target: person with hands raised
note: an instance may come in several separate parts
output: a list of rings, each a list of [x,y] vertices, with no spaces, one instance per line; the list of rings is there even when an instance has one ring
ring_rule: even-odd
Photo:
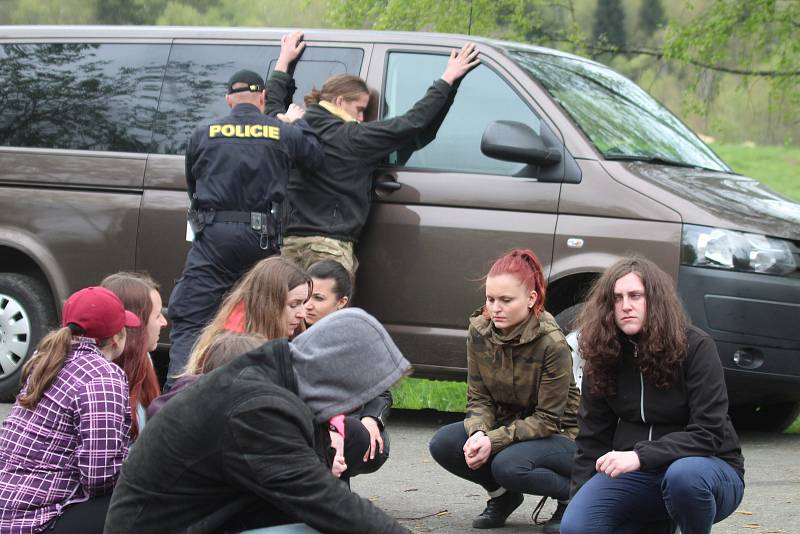
[[[544,527],[546,533],[556,532],[569,495],[569,485],[577,423],[576,418],[579,394],[573,375],[571,351],[558,325],[545,309],[546,283],[540,262],[531,250],[515,249],[496,259],[485,279],[486,301],[471,317],[467,341],[468,385],[466,419],[462,422],[450,424],[437,431],[429,445],[432,457],[443,467],[455,475],[483,486],[490,498],[485,509],[473,522],[473,528],[484,529],[501,527],[512,512],[521,505],[525,493],[558,499],[556,511]],[[536,516],[544,503],[543,499],[534,512]]]
[[[335,75],[305,97],[306,111],[304,119],[318,135],[324,154],[324,163],[315,169],[304,169],[290,178],[288,190],[290,207],[282,253],[306,269],[313,263],[327,259],[339,260],[352,274],[358,269],[353,247],[359,238],[370,209],[373,172],[389,153],[408,147],[420,148],[432,140],[455,98],[457,82],[479,63],[477,46],[469,42],[458,51],[452,51],[442,76],[431,84],[424,96],[406,113],[388,119],[365,122],[365,113],[370,101],[370,92],[366,83],[358,77],[350,74]],[[295,88],[290,69],[306,47],[302,32],[297,31],[283,37],[280,54],[274,71],[268,79],[266,113],[273,115],[284,112],[291,102]]]
[[[560,531],[565,534],[585,534],[629,532],[673,532],[678,525],[682,534],[708,534],[712,525],[730,515],[742,500],[744,488],[744,461],[737,436],[728,416],[728,401],[721,362],[713,339],[689,323],[671,278],[648,259],[630,256],[615,263],[595,282],[578,321],[579,345],[584,361],[583,389],[578,419],[577,451],[571,484],[572,499],[564,515]]]

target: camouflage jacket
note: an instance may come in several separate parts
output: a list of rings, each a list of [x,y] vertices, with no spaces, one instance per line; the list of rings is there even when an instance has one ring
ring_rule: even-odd
[[[467,344],[468,370],[468,397],[466,418],[464,423],[467,436],[479,430],[485,432],[491,441],[493,454],[515,442],[542,438],[555,434],[562,434],[573,440],[577,434],[577,412],[579,404],[579,393],[573,376],[571,351],[558,325],[548,312],[542,311],[537,318],[532,315],[509,334],[503,335],[493,327],[491,322],[483,317],[481,308],[471,315]]]

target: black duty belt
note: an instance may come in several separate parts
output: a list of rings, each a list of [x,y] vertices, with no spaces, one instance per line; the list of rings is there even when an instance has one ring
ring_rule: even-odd
[[[219,210],[221,211],[214,211],[213,222],[220,222],[239,223],[252,224],[255,219],[260,219],[266,221],[268,216],[264,213],[253,212],[235,211]]]

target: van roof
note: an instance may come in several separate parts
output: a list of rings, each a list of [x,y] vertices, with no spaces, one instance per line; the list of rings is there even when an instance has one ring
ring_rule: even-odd
[[[62,39],[88,41],[93,40],[116,40],[155,39],[159,40],[180,39],[205,39],[278,40],[288,32],[297,28],[214,27],[162,26],[68,25],[0,25],[0,42],[7,40],[49,40]],[[590,62],[588,59],[545,47],[468,35],[426,32],[323,29],[303,29],[306,42],[314,41],[398,44],[408,43],[459,47],[469,40],[499,49],[512,48],[546,54],[557,55]]]

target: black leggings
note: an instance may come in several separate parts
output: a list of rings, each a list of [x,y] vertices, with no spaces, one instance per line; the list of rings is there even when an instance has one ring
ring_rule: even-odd
[[[376,452],[375,457],[364,462],[363,458],[369,448],[370,442],[369,432],[359,419],[354,417],[345,417],[345,431],[344,449],[345,461],[348,467],[341,477],[345,481],[356,475],[374,473],[387,461],[389,454],[389,435],[384,429],[381,433],[384,444],[384,453]]]
[[[98,497],[79,503],[70,505],[65,508],[63,513],[46,527],[42,534],[72,534],[76,533],[89,534],[103,534],[105,520],[111,499],[111,495]]]
[[[467,439],[462,421],[441,427],[430,441],[429,449],[434,460],[447,470],[459,477],[481,485],[488,491],[495,491],[501,486],[511,491],[528,494],[546,496],[561,500],[568,500],[573,457],[576,449],[573,441],[561,435],[554,435],[544,438],[514,443],[494,455],[480,468],[473,470],[468,467],[464,458],[463,447]]]

